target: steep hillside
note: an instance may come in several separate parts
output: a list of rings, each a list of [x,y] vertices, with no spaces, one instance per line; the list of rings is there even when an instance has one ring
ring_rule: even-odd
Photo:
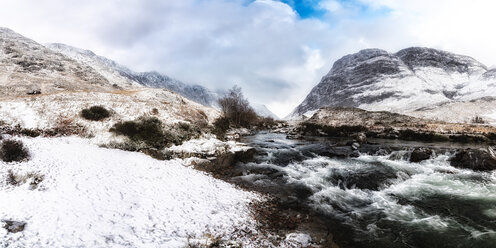
[[[197,85],[190,85],[161,74],[157,72],[134,72],[112,60],[95,54],[91,51],[82,49],[59,43],[55,43],[51,44],[47,44],[46,47],[63,54],[91,67],[107,78],[110,82],[118,84],[121,83],[125,83],[129,85],[140,85],[155,88],[164,88],[169,89],[191,100],[207,106],[216,107],[218,97],[217,93],[211,91],[203,86]]]
[[[348,55],[336,61],[328,74],[324,76],[319,84],[315,86],[303,102],[290,114],[289,118],[296,118],[308,112],[313,111],[325,106],[359,107],[368,110],[383,110],[404,113],[419,111],[434,110],[434,106],[442,104],[457,102],[465,102],[488,96],[496,96],[496,74],[494,70],[489,70],[481,63],[469,57],[428,48],[413,47],[405,49],[393,54],[379,49],[371,49],[363,50],[355,54]],[[445,115],[445,120],[464,113],[461,112],[453,112],[450,116]]]
[[[100,91],[115,90],[119,85],[113,85],[104,77],[92,68],[51,50],[6,28],[0,28],[0,94],[3,96],[16,96],[25,95],[28,93],[51,93],[61,91],[87,91],[96,90]]]

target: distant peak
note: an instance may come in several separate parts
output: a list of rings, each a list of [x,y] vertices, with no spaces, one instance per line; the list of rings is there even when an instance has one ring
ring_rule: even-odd
[[[384,50],[379,49],[375,48],[370,48],[368,49],[363,49],[356,53],[347,55],[336,61],[333,66],[330,72],[331,73],[335,73],[333,72],[339,71],[345,68],[376,57],[383,56],[391,56],[391,54]]]

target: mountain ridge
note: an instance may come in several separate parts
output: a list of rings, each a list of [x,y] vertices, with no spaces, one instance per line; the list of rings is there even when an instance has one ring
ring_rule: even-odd
[[[421,108],[436,106],[444,103],[469,101],[488,96],[496,96],[496,70],[488,69],[485,65],[470,57],[431,48],[419,47],[410,47],[394,53],[379,49],[365,49],[353,54],[346,55],[336,61],[331,69],[311,91],[304,100],[287,118],[296,119],[305,114],[310,114],[322,107],[357,107],[369,110],[382,110],[403,113],[413,112]]]

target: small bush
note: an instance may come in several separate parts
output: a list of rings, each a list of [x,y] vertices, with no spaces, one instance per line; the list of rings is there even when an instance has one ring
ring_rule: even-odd
[[[83,109],[81,113],[82,117],[85,119],[95,121],[99,121],[109,117],[110,116],[110,112],[108,110],[101,106],[93,106],[88,109]]]
[[[109,130],[119,135],[123,135],[128,137],[131,141],[138,142],[144,142],[147,146],[159,149],[163,148],[170,143],[171,137],[164,132],[162,126],[162,122],[158,119],[154,117],[142,117],[135,121],[126,121],[117,123]]]
[[[41,131],[37,129],[22,129],[21,132],[22,135],[32,137],[37,137],[41,135]]]
[[[169,132],[172,138],[173,138],[172,143],[176,144],[174,145],[179,145],[183,143],[184,141],[196,138],[199,138],[201,135],[201,128],[193,124],[192,124],[185,122],[179,122],[171,127]]]
[[[225,139],[226,132],[229,130],[230,126],[230,122],[229,118],[225,117],[219,117],[214,121],[213,126],[214,126],[213,133],[214,134],[216,135],[218,139],[223,140]]]
[[[15,162],[24,160],[28,158],[29,154],[23,143],[21,141],[11,140],[6,140],[2,142],[0,149],[0,159],[4,161],[5,162]]]

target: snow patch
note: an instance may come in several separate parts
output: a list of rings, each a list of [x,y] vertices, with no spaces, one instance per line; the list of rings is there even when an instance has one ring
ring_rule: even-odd
[[[185,247],[189,239],[205,239],[205,234],[237,239],[231,231],[237,229],[252,229],[255,224],[249,213],[248,204],[260,196],[240,190],[229,184],[213,178],[203,173],[184,166],[181,160],[163,161],[155,160],[143,154],[110,149],[100,148],[81,138],[68,137],[64,138],[20,138],[29,149],[32,157],[30,161],[22,163],[8,163],[0,162],[0,175],[3,179],[11,169],[14,173],[37,172],[45,177],[36,190],[7,184],[4,180],[0,185],[0,220],[13,220],[26,222],[25,231],[16,233],[9,233],[0,227],[0,246],[21,247]]]

